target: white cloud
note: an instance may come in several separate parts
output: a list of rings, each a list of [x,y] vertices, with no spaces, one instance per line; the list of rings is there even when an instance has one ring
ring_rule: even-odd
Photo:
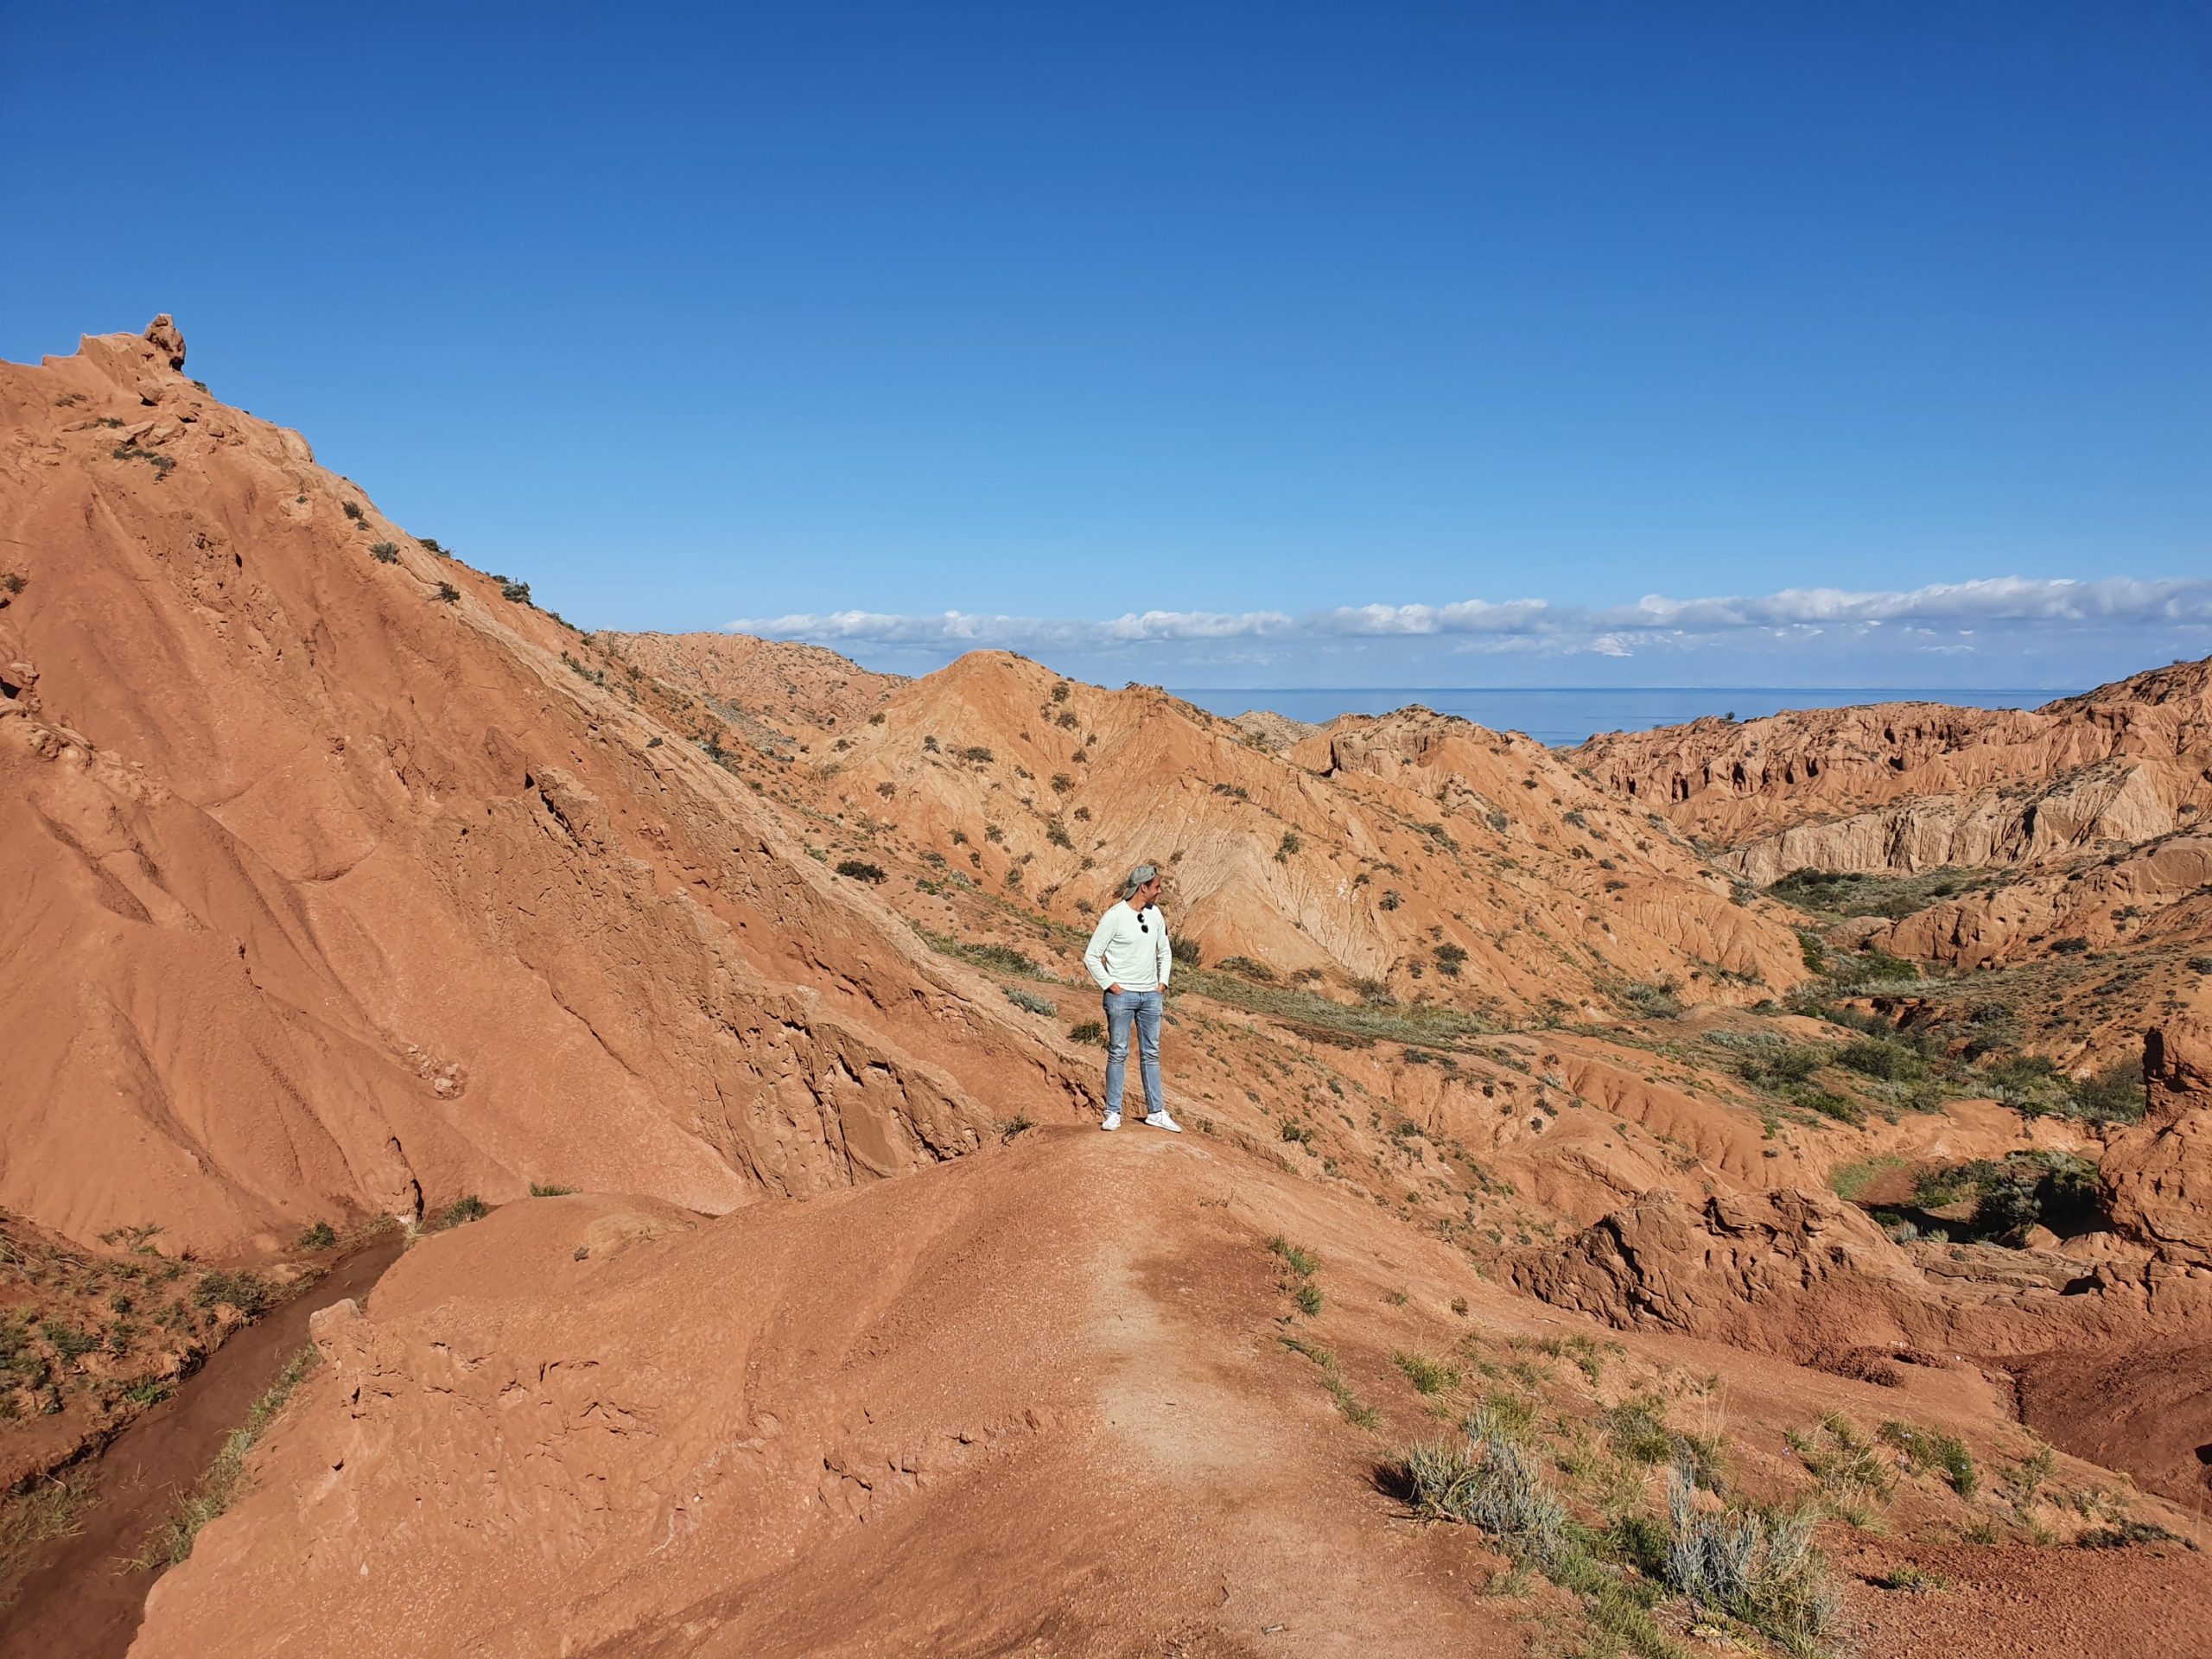
[[[1962,635],[1991,626],[2199,626],[2212,623],[2212,580],[2112,578],[2093,581],[1998,577],[1896,592],[1790,588],[1768,595],[1677,599],[1653,594],[1625,606],[1575,608],[1533,599],[1345,606],[1294,616],[1276,610],[1234,613],[1151,611],[1100,620],[965,613],[900,615],[856,611],[736,620],[729,631],[834,645],[870,644],[950,649],[1100,650],[1194,642],[1255,641],[1273,646],[1351,639],[1424,639],[1457,642],[1456,648],[1626,656],[1647,645],[1683,647],[1732,635],[1808,639],[1835,628],[1861,634],[1890,624],[1944,628]]]

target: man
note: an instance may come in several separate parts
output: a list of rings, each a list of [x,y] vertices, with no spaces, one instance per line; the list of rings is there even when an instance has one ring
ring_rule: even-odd
[[[1172,975],[1173,954],[1163,916],[1155,905],[1162,883],[1157,868],[1149,863],[1137,865],[1126,879],[1124,897],[1102,916],[1084,955],[1085,968],[1102,989],[1109,1037],[1105,1114],[1101,1128],[1110,1132],[1120,1128],[1131,1028],[1137,1033],[1148,1126],[1179,1134],[1182,1130],[1166,1109],[1158,1058],[1165,989]]]

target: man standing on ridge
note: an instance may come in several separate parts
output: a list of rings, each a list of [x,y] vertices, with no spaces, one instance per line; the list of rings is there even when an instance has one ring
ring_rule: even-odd
[[[1147,862],[1135,867],[1126,879],[1124,898],[1111,906],[1100,919],[1084,956],[1086,969],[1102,989],[1109,1036],[1105,1114],[1101,1127],[1109,1131],[1119,1129],[1132,1025],[1137,1033],[1148,1126],[1179,1134],[1180,1127],[1166,1111],[1158,1058],[1165,989],[1172,975],[1173,954],[1163,916],[1155,904],[1162,882],[1156,867]]]

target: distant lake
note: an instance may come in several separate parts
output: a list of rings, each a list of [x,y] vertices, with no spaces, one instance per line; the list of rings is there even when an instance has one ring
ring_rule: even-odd
[[[1519,731],[1552,747],[1576,745],[1596,733],[1635,730],[1685,723],[1704,715],[1730,714],[1746,719],[1783,711],[1842,707],[1874,702],[1924,701],[1989,709],[2033,708],[2070,693],[2064,690],[2025,689],[1751,688],[1385,688],[1375,689],[1283,688],[1169,689],[1173,694],[1217,715],[1231,716],[1257,709],[1300,721],[1319,725],[1342,714],[1384,714],[1414,702],[1498,730]]]

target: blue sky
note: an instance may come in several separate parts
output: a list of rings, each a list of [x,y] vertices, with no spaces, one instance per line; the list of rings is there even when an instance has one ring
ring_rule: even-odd
[[[925,668],[973,644],[1008,644],[1091,678],[1197,684],[2075,685],[2212,647],[2212,11],[2190,5],[1175,5],[100,7],[15,0],[0,11],[0,356],[22,360],[173,310],[216,393],[297,428],[403,523],[510,573],[586,626],[771,626],[890,667]]]

